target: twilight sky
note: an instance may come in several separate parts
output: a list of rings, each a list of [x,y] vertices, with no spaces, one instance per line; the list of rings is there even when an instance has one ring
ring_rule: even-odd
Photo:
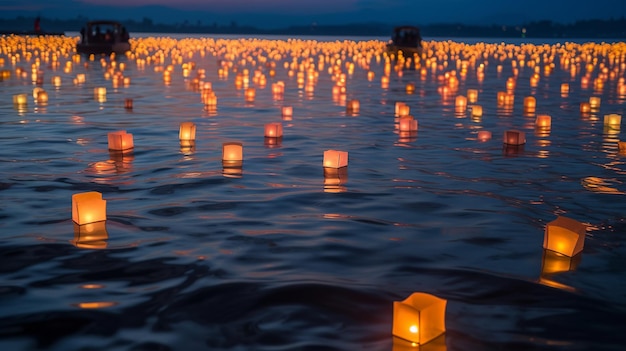
[[[579,20],[620,18],[626,16],[626,0],[418,0],[0,0],[0,18],[12,18],[19,15],[66,19],[81,16],[91,19],[140,20],[146,17],[157,23],[180,23],[187,20],[193,23],[200,21],[205,24],[229,24],[233,21],[240,25],[251,25],[263,28],[273,28],[291,25],[326,24],[340,24],[366,22],[377,22],[389,24],[420,24],[443,23],[492,24],[522,24],[529,21],[550,20],[561,23],[569,23]]]

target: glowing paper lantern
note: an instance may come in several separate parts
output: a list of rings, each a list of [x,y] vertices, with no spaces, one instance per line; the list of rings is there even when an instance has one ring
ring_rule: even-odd
[[[348,152],[343,151],[331,150],[325,150],[323,156],[323,167],[336,168],[346,167],[348,164]]]
[[[418,121],[413,118],[415,117],[408,115],[410,116],[403,116],[399,118],[399,130],[402,132],[416,132],[418,129]]]
[[[251,87],[250,87],[246,89],[244,95],[245,93],[245,101],[248,102],[254,102],[256,94],[255,88]]]
[[[17,95],[13,95],[13,102],[14,106],[19,107],[23,107],[27,105],[27,103],[28,99],[27,94],[15,94]]]
[[[360,109],[360,104],[359,100],[354,99],[347,102],[346,109],[347,113],[352,114],[358,114]]]
[[[604,125],[614,129],[620,129],[621,121],[621,115],[617,114],[609,114],[604,116]]]
[[[402,302],[394,301],[393,306],[393,321],[392,334],[398,337],[415,343],[422,344],[429,342],[445,332],[445,317],[447,300],[425,293],[414,293]]]
[[[292,106],[283,106],[281,110],[282,116],[284,118],[291,118],[293,114],[293,110]]]
[[[551,128],[551,116],[543,114],[536,116],[535,126],[538,128],[547,129]]]
[[[108,133],[108,147],[110,151],[120,151],[122,152],[130,150],[134,148],[133,138],[133,134],[127,133],[124,129],[119,131],[111,132]]]
[[[78,248],[89,249],[103,249],[107,247],[108,234],[106,228],[106,220],[96,222],[82,225],[74,224],[74,239],[70,242]]]
[[[98,192],[85,192],[72,195],[72,219],[77,225],[82,225],[106,220],[106,200],[102,200],[102,194]]]
[[[278,138],[283,136],[283,130],[282,123],[277,122],[273,122],[271,123],[265,124],[265,129],[264,133],[265,137],[270,138]]]
[[[133,108],[133,99],[131,98],[126,98],[125,101],[125,106],[124,104],[125,109],[130,110],[134,109]]]
[[[581,114],[586,114],[590,113],[591,109],[590,103],[588,102],[581,102],[580,105],[580,110]]]
[[[558,218],[548,223],[545,228],[543,248],[549,250],[571,257],[582,251],[584,243],[586,228],[584,224],[572,219],[558,215]]]
[[[196,134],[196,125],[192,122],[181,122],[179,129],[179,138],[181,146],[191,146],[195,142]]]
[[[405,87],[406,93],[409,94],[413,94],[415,91],[415,84],[413,83],[407,83]]]
[[[457,112],[464,112],[467,107],[467,99],[465,96],[459,95],[457,95],[455,101],[455,108]]]
[[[482,130],[478,132],[477,137],[478,140],[484,142],[490,140],[492,136],[492,134],[490,131]]]
[[[483,113],[483,109],[481,105],[471,105],[470,110],[471,108],[471,115],[474,117],[481,117]]]
[[[234,161],[243,161],[243,147],[241,142],[225,142],[222,146],[222,160],[227,162]]]
[[[504,144],[509,145],[522,145],[526,143],[525,134],[524,132],[517,130],[507,130],[504,134]]]
[[[536,101],[535,97],[531,96],[528,96],[524,98],[524,112],[529,113],[534,113],[536,109]]]
[[[562,83],[560,88],[562,97],[566,97],[569,93],[569,84],[567,83]]]
[[[475,89],[468,89],[467,92],[467,98],[469,103],[473,103],[477,102],[478,95],[478,91]]]
[[[601,98],[599,97],[593,96],[589,98],[589,103],[590,107],[592,110],[596,110],[600,108],[601,100]]]
[[[619,141],[618,144],[618,149],[620,153],[626,153],[626,142],[622,141]]]

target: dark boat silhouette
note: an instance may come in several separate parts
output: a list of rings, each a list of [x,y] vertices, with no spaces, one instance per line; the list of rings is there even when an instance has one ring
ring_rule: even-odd
[[[387,46],[387,51],[396,55],[400,52],[402,52],[403,56],[412,56],[415,54],[421,55],[423,47],[422,46],[422,38],[418,27],[407,25],[402,26],[398,26],[394,28],[392,36]]]
[[[90,54],[109,54],[114,53],[119,54],[123,54],[130,50],[129,35],[125,27],[120,22],[107,20],[100,20],[87,22],[85,26],[80,30],[81,38],[76,47],[77,53]]]

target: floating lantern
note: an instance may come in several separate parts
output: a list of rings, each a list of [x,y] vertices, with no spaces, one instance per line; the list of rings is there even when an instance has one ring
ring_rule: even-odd
[[[416,132],[418,129],[418,121],[413,118],[415,117],[408,115],[410,116],[403,116],[399,118],[399,131],[404,132]]]
[[[270,138],[278,138],[283,136],[283,130],[282,123],[277,122],[273,122],[271,123],[265,124],[265,129],[264,133],[265,137]]]
[[[483,114],[483,109],[481,105],[471,105],[470,107],[471,111],[471,115],[474,117],[481,117]]]
[[[509,145],[522,145],[526,143],[525,134],[524,132],[517,130],[507,130],[504,134],[504,144]]]
[[[397,102],[396,105],[396,112],[397,116],[401,117],[404,116],[408,116],[410,113],[410,106],[406,104],[401,102]]]
[[[15,94],[17,95],[13,95],[13,103],[15,107],[25,107],[27,104],[28,99],[27,94]]]
[[[354,99],[354,100],[349,100],[346,106],[346,112],[349,114],[359,114],[360,104],[359,100]]]
[[[569,84],[567,83],[562,83],[560,89],[562,98],[563,97],[567,97],[569,93]]]
[[[323,156],[323,167],[336,168],[346,167],[348,164],[348,152],[343,151],[331,150],[325,150]]]
[[[77,225],[82,225],[106,220],[106,200],[102,200],[102,194],[98,192],[85,192],[72,195],[72,219]]]
[[[292,106],[283,106],[281,110],[282,115],[283,119],[291,119],[293,113],[293,109]]]
[[[618,149],[620,153],[626,153],[626,142],[622,141],[618,141]]]
[[[45,90],[41,89],[41,90],[37,92],[37,94],[35,98],[36,103],[44,105],[48,103],[49,99],[48,93]]]
[[[600,108],[601,100],[601,99],[602,98],[593,96],[589,98],[589,105],[592,110],[596,110]]]
[[[588,102],[581,102],[580,105],[580,110],[581,114],[586,114],[590,113],[591,109],[590,103]]]
[[[52,85],[55,87],[60,87],[61,85],[61,77],[59,76],[53,76],[52,79]]]
[[[613,129],[620,129],[621,121],[621,115],[617,114],[609,114],[604,116],[604,125]]]
[[[477,139],[482,142],[484,142],[490,140],[492,136],[492,134],[490,131],[482,130],[480,131],[479,131],[477,135]]]
[[[254,102],[256,94],[255,88],[251,87],[250,87],[246,89],[244,95],[245,93],[245,101],[248,102]]]
[[[388,76],[382,76],[381,79],[381,88],[384,89],[388,89],[389,87],[389,81],[390,81]]]
[[[446,300],[426,293],[414,293],[402,302],[394,301],[393,306],[393,321],[392,334],[400,338],[419,344],[424,344],[434,339],[444,333],[446,329],[445,326]]]
[[[473,103],[477,102],[478,94],[478,90],[474,89],[468,89],[467,92],[467,98],[469,103]]]
[[[465,96],[459,95],[457,95],[455,101],[455,108],[457,112],[463,112],[466,110],[467,106],[467,99]]]
[[[243,147],[241,142],[226,142],[222,144],[222,160],[226,162],[236,161],[243,162]]]
[[[344,192],[347,190],[343,185],[348,182],[348,178],[347,167],[338,168],[334,168],[324,167],[324,191],[333,193]]]
[[[130,110],[134,109],[133,108],[133,99],[131,98],[126,98],[125,101],[124,105],[125,109]]]
[[[582,251],[584,243],[586,228],[584,224],[572,219],[558,215],[558,218],[548,223],[545,228],[543,248],[549,250],[571,257]]]
[[[103,249],[107,247],[108,234],[106,228],[106,220],[96,222],[82,225],[74,224],[74,239],[69,241],[78,248],[89,249]]]
[[[95,88],[94,89],[94,97],[98,100],[103,99],[101,98],[106,98],[106,92],[107,94],[106,87],[97,87]]]
[[[524,98],[523,108],[524,106],[524,112],[529,113],[534,113],[536,109],[536,101],[535,97],[531,96],[528,96]]]
[[[179,135],[180,145],[185,147],[193,145],[195,143],[196,133],[196,125],[192,122],[181,122],[179,129]]]
[[[405,87],[406,93],[409,94],[413,94],[415,91],[415,84],[413,83],[407,83]]]
[[[577,267],[581,260],[582,255],[576,255],[573,257],[566,256],[551,250],[545,250],[544,248],[543,253],[542,262],[541,275],[558,273],[565,272],[573,270]]]
[[[543,114],[536,116],[535,127],[543,129],[547,129],[551,128],[551,116]]]
[[[122,152],[130,150],[134,148],[133,138],[133,134],[127,133],[124,129],[119,131],[111,132],[108,133],[108,146],[110,151],[120,151]]]

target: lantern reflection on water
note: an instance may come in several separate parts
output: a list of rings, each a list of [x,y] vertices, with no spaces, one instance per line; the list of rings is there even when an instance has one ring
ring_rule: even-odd
[[[72,195],[72,219],[77,225],[82,225],[106,220],[106,200],[102,200],[102,194],[98,192],[85,192]]]
[[[425,293],[414,293],[402,302],[394,301],[393,306],[393,321],[392,334],[403,339],[420,344],[426,343],[436,338],[445,332],[445,317],[447,300]]]
[[[334,192],[336,193],[341,192],[345,192],[347,189],[343,185],[347,183],[348,179],[348,174],[347,167],[335,168],[323,167],[324,181],[324,192]]]
[[[543,249],[541,275],[546,275],[570,271],[576,269],[580,262],[581,262],[582,254],[578,254],[572,257],[567,256],[551,250]]]
[[[74,239],[70,242],[78,248],[93,249],[103,249],[107,247],[108,234],[106,228],[106,220],[80,225],[74,223]]]
[[[586,227],[584,224],[572,219],[558,215],[558,218],[548,223],[545,228],[543,248],[549,250],[571,257],[581,252],[584,246]]]

